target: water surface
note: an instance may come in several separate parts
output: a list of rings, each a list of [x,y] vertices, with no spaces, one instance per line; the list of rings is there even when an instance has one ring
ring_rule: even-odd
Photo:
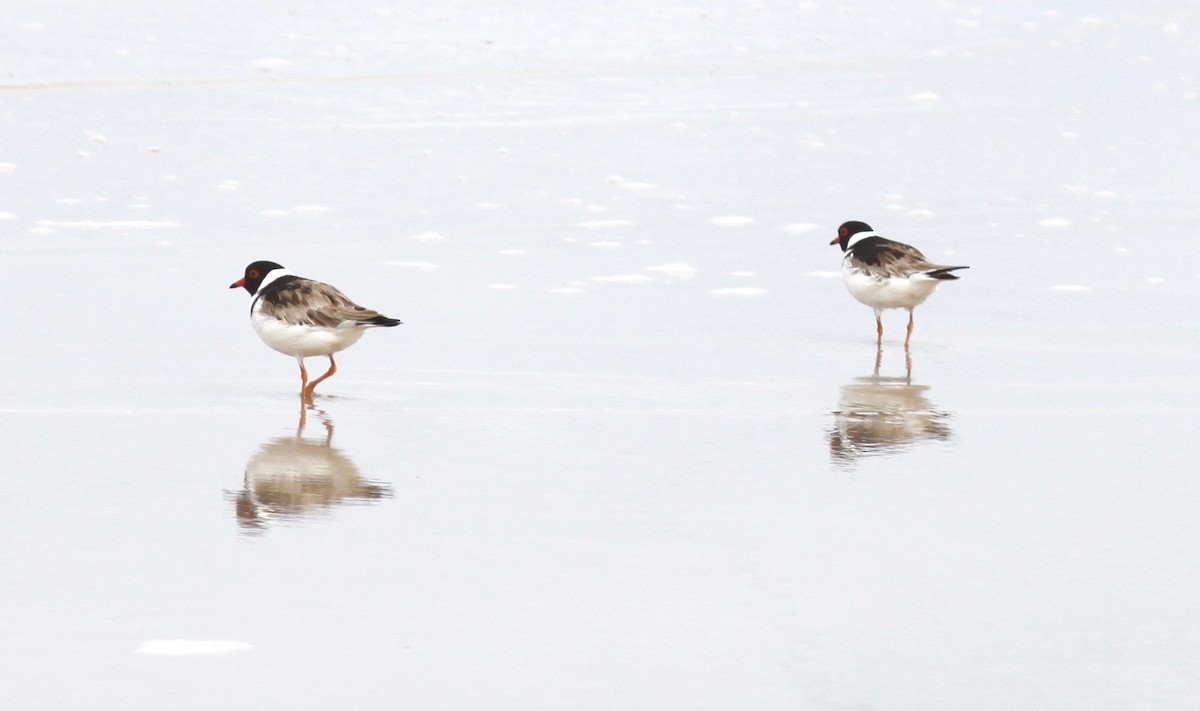
[[[557,5],[295,8],[272,3],[224,13],[48,6],[3,26],[5,140],[0,143],[0,264],[9,337],[0,358],[6,531],[0,550],[5,708],[413,707],[418,708],[1190,708],[1200,702],[1194,464],[1197,453],[1195,180],[1195,39],[1188,19],[1163,3],[1087,17],[996,3],[895,16],[868,5],[655,6],[599,15],[565,13]],[[311,411],[301,409],[294,363],[259,344],[249,327],[247,295],[226,288],[249,261],[267,258],[341,287],[354,299],[406,322],[348,350]],[[876,350],[873,317],[840,284],[833,228],[849,218],[971,269],[918,309],[911,353],[902,349],[904,314],[888,313],[882,350]]]

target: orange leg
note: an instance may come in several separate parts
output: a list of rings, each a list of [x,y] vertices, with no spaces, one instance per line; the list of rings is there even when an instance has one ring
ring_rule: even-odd
[[[876,317],[877,331],[877,345],[882,345],[883,329],[883,325],[881,319],[881,312],[877,311],[875,313]]]
[[[905,341],[905,348],[908,349],[912,334],[914,326],[913,316],[913,312],[914,311],[910,310],[910,316],[907,327],[907,333]]]
[[[303,394],[308,383],[308,375],[304,363],[303,358],[297,356],[297,361],[299,366],[301,378],[302,379],[301,392]]]
[[[306,386],[303,393],[306,397],[311,398],[317,385],[329,377],[335,374],[337,370],[336,364],[332,354],[329,355],[330,366],[327,372]]]

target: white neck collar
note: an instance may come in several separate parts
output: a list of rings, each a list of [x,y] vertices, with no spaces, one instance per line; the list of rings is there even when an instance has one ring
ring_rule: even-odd
[[[857,233],[850,238],[846,248],[848,250],[864,239],[871,237],[879,237],[880,235],[873,231],[865,231]]]
[[[270,284],[281,278],[294,275],[285,269],[282,268],[273,270],[265,276],[259,285],[257,292],[260,293]]]

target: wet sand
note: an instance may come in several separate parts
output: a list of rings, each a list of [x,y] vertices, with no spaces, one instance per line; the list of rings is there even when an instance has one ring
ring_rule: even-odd
[[[1194,141],[1179,138],[1197,119],[1184,29],[1156,5],[1125,17],[1024,16],[1003,4],[975,16],[930,13],[906,31],[886,17],[818,7],[694,13],[641,8],[613,22],[542,13],[565,31],[522,34],[520,15],[496,11],[492,28],[452,3],[441,22],[347,7],[341,19],[245,10],[266,36],[291,40],[248,57],[239,27],[186,58],[98,16],[119,41],[106,45],[54,11],[5,30],[14,75],[3,90],[9,137],[0,153],[0,265],[9,329],[0,393],[7,529],[0,550],[5,708],[318,708],[404,704],[416,708],[1190,708],[1198,703],[1194,467],[1199,416],[1195,359]],[[247,294],[226,289],[250,260],[266,258],[341,287],[354,299],[405,321],[347,350],[310,411],[301,409],[294,363],[260,344],[249,327]],[[911,353],[902,348],[904,314],[890,311],[880,352],[870,311],[844,292],[832,230],[845,219],[866,219],[881,233],[972,267],[918,309]],[[164,38],[189,39],[217,18],[193,17],[191,30],[160,14],[140,19]],[[880,41],[860,52],[824,41],[856,23]],[[100,48],[82,70],[72,42]]]

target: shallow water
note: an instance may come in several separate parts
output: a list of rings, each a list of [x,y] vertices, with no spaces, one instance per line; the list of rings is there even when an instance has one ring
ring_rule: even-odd
[[[1192,708],[1200,701],[1194,465],[1197,456],[1196,255],[1194,23],[1164,3],[1082,17],[999,3],[894,16],[867,5],[631,6],[605,16],[565,15],[559,6],[339,6],[338,15],[263,3],[236,19],[119,7],[82,19],[66,5],[49,6],[0,29],[7,136],[0,150],[0,265],[9,329],[0,393],[7,533],[0,545],[5,708],[233,708],[409,705],[420,708]],[[246,294],[225,287],[261,257],[341,287],[359,302],[405,321],[347,350],[311,410],[301,408],[295,365],[253,337]],[[970,269],[918,309],[912,352],[903,351],[904,314],[889,312],[882,350],[876,350],[872,315],[841,286],[833,229],[850,218]]]

